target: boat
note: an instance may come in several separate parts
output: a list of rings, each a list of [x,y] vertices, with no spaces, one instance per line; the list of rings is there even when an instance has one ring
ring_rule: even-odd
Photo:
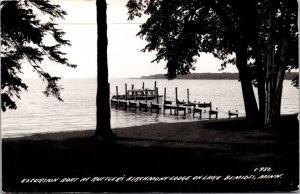
[[[127,94],[117,95],[112,96],[112,99],[125,100],[154,100],[162,98],[162,95],[158,95],[158,94],[157,90],[151,89],[130,89],[132,90],[127,90]]]

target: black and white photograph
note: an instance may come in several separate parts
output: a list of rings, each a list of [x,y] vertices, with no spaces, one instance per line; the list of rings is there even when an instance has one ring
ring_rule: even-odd
[[[166,193],[221,193],[299,192],[299,77],[298,0],[96,0],[1,0],[1,111],[2,193],[47,193],[51,192],[86,193],[147,193],[151,192]]]

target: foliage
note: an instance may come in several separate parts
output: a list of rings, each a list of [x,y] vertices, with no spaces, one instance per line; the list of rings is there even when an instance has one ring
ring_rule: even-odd
[[[174,78],[180,74],[187,74],[195,68],[196,57],[202,52],[211,53],[216,57],[223,60],[222,68],[225,68],[228,63],[235,63],[236,59],[234,55],[237,46],[243,41],[247,48],[248,67],[252,70],[251,76],[256,84],[256,76],[259,69],[257,64],[266,64],[266,59],[268,24],[268,14],[270,10],[269,0],[246,1],[232,0],[224,0],[220,1],[214,0],[201,1],[197,0],[175,0],[171,1],[159,0],[131,0],[127,3],[129,18],[139,17],[143,14],[150,16],[145,23],[141,25],[141,29],[138,35],[142,38],[149,42],[142,51],[157,51],[156,58],[152,61],[166,60],[168,72],[167,77]],[[290,25],[289,37],[292,45],[288,47],[286,70],[294,69],[298,68],[298,53],[297,38],[298,34],[297,27],[297,1],[291,0],[289,10],[291,13],[291,18],[289,23],[285,23],[286,19],[279,9],[276,17],[276,32],[279,33],[283,25]],[[282,10],[284,7],[284,3],[280,3]],[[260,53],[261,58],[257,58],[257,53]]]
[[[66,12],[62,10],[60,6],[51,4],[49,0],[39,1],[41,0],[21,0],[19,1],[1,1],[1,87],[2,91],[1,95],[2,101],[2,109],[4,112],[7,108],[16,110],[17,106],[13,99],[15,97],[20,98],[20,92],[23,90],[27,90],[28,86],[23,82],[19,75],[22,73],[22,66],[29,64],[33,69],[47,84],[45,91],[43,93],[47,96],[51,95],[55,96],[58,100],[62,100],[60,96],[60,92],[62,88],[58,83],[59,77],[52,76],[42,68],[41,64],[46,59],[74,68],[76,65],[70,64],[67,58],[64,57],[65,54],[59,49],[65,45],[70,46],[70,42],[62,37],[66,34],[54,23],[55,18],[64,18]],[[45,38],[49,39],[51,37],[53,39],[52,44],[46,43]]]
[[[272,24],[273,36],[273,41],[275,66],[273,70],[278,71],[281,67],[286,72],[299,68],[298,59],[298,27],[297,23],[298,13],[298,5],[296,0],[282,1],[278,0],[274,1],[270,0],[259,0],[256,5],[257,13],[260,19],[257,21],[256,34],[256,38],[254,44],[250,45],[251,47],[250,57],[254,59],[258,62],[263,66],[263,70],[265,71],[268,58],[268,53],[270,38],[270,14],[272,8],[271,3],[277,2],[276,3],[277,10],[273,10],[274,19],[274,23]],[[252,64],[254,73],[257,73],[261,67],[257,64]],[[282,49],[283,45],[283,41],[287,42],[287,45],[283,53]],[[253,81],[255,85],[257,83],[257,79]],[[297,79],[294,79],[297,85]],[[261,60],[258,61],[258,57]],[[257,55],[257,54],[261,56],[259,57]]]
[[[154,61],[167,60],[168,78],[174,78],[179,74],[186,74],[193,70],[196,61],[196,57],[200,56],[200,52],[211,53],[216,57],[224,61],[223,69],[227,63],[236,62],[232,56],[236,42],[241,35],[239,30],[242,25],[238,17],[232,13],[226,5],[227,0],[223,1],[221,5],[212,0],[206,1],[202,1],[194,0],[190,1],[184,0],[166,1],[160,0],[153,0],[136,3],[136,0],[130,0],[127,5],[130,15],[129,19],[133,19],[137,14],[137,10],[141,10],[146,14],[151,16],[142,26],[138,35],[145,38],[148,42],[143,51],[151,51],[155,50],[159,53]]]
[[[168,69],[167,78],[172,79],[181,74],[187,74],[195,68],[196,57],[200,56],[201,52],[211,53],[217,58],[223,60],[222,68],[225,68],[228,63],[236,64],[241,82],[247,120],[254,122],[257,120],[258,111],[252,85],[257,86],[259,98],[259,113],[260,121],[271,120],[267,122],[272,124],[276,116],[280,114],[280,108],[282,92],[282,84],[285,72],[298,68],[298,28],[297,24],[298,4],[296,0],[282,1],[284,0],[259,0],[251,1],[229,0],[175,0],[171,1],[163,0],[129,0],[127,6],[129,10],[129,20],[144,14],[149,16],[146,22],[142,24],[138,35],[143,38],[148,42],[143,51],[157,51],[156,57],[153,61],[159,61],[163,60],[167,61],[166,69]],[[293,85],[298,86],[297,79],[294,79]]]

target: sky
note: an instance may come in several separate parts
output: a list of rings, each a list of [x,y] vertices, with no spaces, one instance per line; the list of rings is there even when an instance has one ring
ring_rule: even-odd
[[[125,7],[127,0],[107,0],[108,44],[108,65],[110,78],[121,78],[138,77],[146,75],[158,74],[160,73],[165,74],[167,71],[165,67],[166,62],[150,63],[155,57],[155,52],[141,52],[147,42],[136,36],[139,30],[139,25],[145,21],[145,17],[136,19],[133,21],[128,21],[127,7]],[[71,41],[72,47],[63,47],[63,51],[67,53],[67,57],[71,63],[79,65],[74,69],[47,61],[46,60],[43,66],[45,69],[56,76],[60,76],[64,78],[92,78],[96,77],[97,67],[97,36],[96,13],[96,5],[95,0],[52,0],[52,4],[59,4],[68,14],[64,20],[58,20],[59,26],[62,30],[66,32],[65,38]],[[209,54],[201,53],[197,61],[195,73],[204,72],[219,72],[221,61]],[[236,67],[230,64],[224,72],[237,72]],[[33,76],[33,72],[29,69],[25,69],[27,76]]]

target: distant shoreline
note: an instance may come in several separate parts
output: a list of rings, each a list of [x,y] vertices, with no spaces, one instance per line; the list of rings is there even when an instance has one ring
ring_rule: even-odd
[[[180,75],[175,78],[176,79],[189,80],[187,79],[194,80],[238,80],[239,78],[239,74],[237,73],[190,73],[192,74],[184,75]],[[137,77],[109,77],[109,79],[167,79],[164,74],[153,74],[153,75]],[[88,79],[95,80],[98,78],[96,77],[62,77],[61,81],[62,80],[86,80]],[[300,73],[296,72],[286,72],[284,80],[291,80],[295,78]],[[21,79],[28,80],[36,80],[41,78],[35,77],[24,77]]]
[[[239,78],[239,73],[193,73],[185,75],[180,75],[175,78],[176,79],[185,79],[204,80],[238,80]],[[132,79],[166,79],[165,75],[163,74],[153,74],[155,75],[143,76],[136,78],[129,78]],[[284,79],[287,80],[291,80],[295,78],[298,74],[298,72],[287,72]]]

